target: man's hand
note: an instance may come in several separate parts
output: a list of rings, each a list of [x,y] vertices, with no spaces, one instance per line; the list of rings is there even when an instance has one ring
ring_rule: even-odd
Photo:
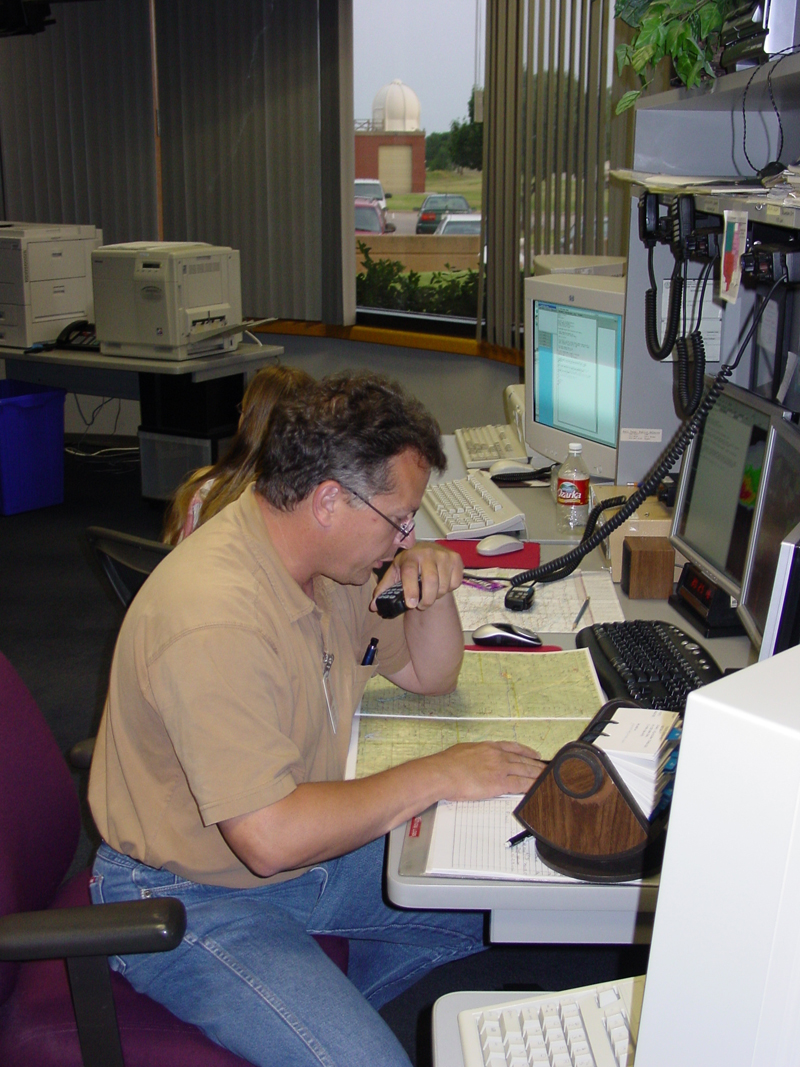
[[[479,800],[510,793],[526,793],[545,766],[533,750],[515,742],[463,743],[435,755],[417,759],[365,778],[341,782],[303,783],[274,804],[220,823],[219,828],[231,850],[255,873],[263,877],[342,855],[383,834],[439,800]]]
[[[442,765],[438,769],[446,774],[450,781],[441,799],[454,800],[482,800],[505,794],[526,793],[542,772],[546,764],[535,750],[516,742],[506,741],[461,743],[429,758]]]
[[[454,591],[462,583],[463,563],[459,554],[433,542],[422,542],[400,552],[395,556],[375,591],[376,596],[387,588],[400,582],[403,586],[404,598],[408,609],[424,610],[430,607],[439,599]],[[375,599],[369,609],[375,610]]]

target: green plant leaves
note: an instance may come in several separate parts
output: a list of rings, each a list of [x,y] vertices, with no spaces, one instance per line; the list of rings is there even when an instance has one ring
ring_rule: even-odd
[[[714,77],[713,58],[719,46],[719,36],[726,18],[737,10],[742,0],[631,0],[616,0],[615,15],[637,30],[632,41],[617,48],[616,55],[619,74],[630,65],[644,83],[646,70],[654,67],[667,56],[671,58],[676,74],[689,89],[698,84],[704,75]],[[616,108],[617,114],[632,107],[642,90],[632,90],[624,94]]]

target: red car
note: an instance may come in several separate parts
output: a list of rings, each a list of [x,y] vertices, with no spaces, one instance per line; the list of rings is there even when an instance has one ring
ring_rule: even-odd
[[[379,201],[355,196],[355,232],[363,234],[379,234],[395,232],[396,227],[392,224],[385,221],[385,217],[380,205]]]

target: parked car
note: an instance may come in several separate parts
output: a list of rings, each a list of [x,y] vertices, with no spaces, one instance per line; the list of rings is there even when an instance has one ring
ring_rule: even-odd
[[[368,178],[355,178],[355,196],[379,201],[381,208],[385,215],[387,208],[386,199],[391,197],[391,193],[386,194],[383,189],[382,184],[378,179]]]
[[[416,234],[434,234],[444,214],[467,213],[471,211],[469,204],[465,197],[455,194],[437,194],[433,193],[426,196],[419,211],[416,227]]]
[[[460,235],[480,235],[481,229],[481,213],[465,213],[452,215],[448,213],[444,215],[435,231],[435,235],[455,236]]]
[[[396,227],[392,224],[386,222],[385,215],[377,200],[355,197],[355,233],[378,234],[395,232]]]

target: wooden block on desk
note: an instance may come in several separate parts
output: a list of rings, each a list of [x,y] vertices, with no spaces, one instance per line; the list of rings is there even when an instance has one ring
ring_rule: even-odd
[[[667,537],[628,536],[623,539],[622,554],[621,587],[630,599],[667,599],[673,591],[675,551]]]

